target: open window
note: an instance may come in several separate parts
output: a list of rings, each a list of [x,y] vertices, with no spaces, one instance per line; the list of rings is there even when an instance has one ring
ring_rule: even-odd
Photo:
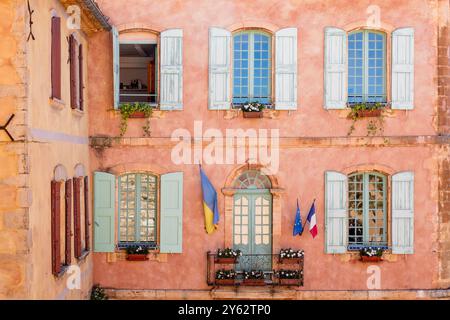
[[[159,36],[151,32],[135,31],[125,31],[119,35],[118,31],[113,27],[114,73],[114,106],[117,110],[121,105],[131,103],[144,103],[155,107],[159,106],[161,110],[182,110],[183,69],[182,62],[182,40],[183,34],[181,29],[172,29],[161,32]]]

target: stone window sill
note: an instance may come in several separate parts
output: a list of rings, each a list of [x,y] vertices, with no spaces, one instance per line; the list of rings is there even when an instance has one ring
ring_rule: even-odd
[[[54,278],[61,279],[68,270],[69,268],[69,266],[65,265],[63,266],[61,266],[61,268],[60,272],[56,275],[53,275],[56,277]]]
[[[80,118],[84,116],[85,112],[83,110],[77,109],[72,109],[72,114],[75,116]]]
[[[49,102],[50,106],[57,110],[63,110],[65,106],[65,102],[56,98],[49,98]]]
[[[86,260],[87,256],[91,253],[90,252],[89,250],[84,250],[81,255],[81,256],[77,258],[78,262],[84,262],[82,261]]]
[[[111,253],[107,253],[107,257],[106,258],[108,263],[114,263],[120,261],[127,261],[126,256],[127,258],[127,255],[126,250],[120,250],[120,249],[115,252]],[[151,251],[148,255],[148,260],[146,261],[153,262],[166,263],[167,261],[167,254],[165,253],[159,253],[159,251]]]

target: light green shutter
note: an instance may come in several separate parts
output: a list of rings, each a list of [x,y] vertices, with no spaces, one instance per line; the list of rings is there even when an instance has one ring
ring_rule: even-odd
[[[412,110],[414,107],[414,28],[401,28],[396,30],[392,34],[392,109],[399,109]]]
[[[326,192],[325,197],[325,253],[345,253],[347,249],[347,176],[337,172],[333,172],[326,172],[325,187]]]
[[[348,71],[347,56],[347,35],[345,31],[337,28],[326,27],[325,32],[325,61],[324,70],[325,90],[324,105],[325,109],[342,109],[346,108],[347,98],[347,75]]]
[[[414,172],[403,172],[393,175],[392,180],[392,252],[395,254],[414,254]]]
[[[161,210],[160,217],[161,215],[160,234],[160,253],[182,253],[182,233],[183,223],[182,219],[183,211],[183,173],[180,172],[163,175],[161,178]]]
[[[94,175],[94,252],[114,252],[115,246],[115,176],[107,173],[99,172],[95,172]]]
[[[114,85],[113,83],[114,95],[114,108],[117,109],[119,108],[120,100],[120,51],[119,34],[116,28],[114,27],[113,27],[111,33],[112,31],[112,39],[113,45],[112,43],[113,51],[113,77]]]

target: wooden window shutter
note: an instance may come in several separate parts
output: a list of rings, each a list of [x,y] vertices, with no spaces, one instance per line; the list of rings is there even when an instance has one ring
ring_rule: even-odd
[[[87,176],[85,177],[84,178],[84,203],[85,213],[84,211],[85,217],[85,250],[88,251],[90,250],[90,228],[91,222],[90,224],[89,209],[89,177]]]
[[[52,17],[51,38],[51,78],[52,94],[52,98],[61,100],[61,21],[60,17]]]
[[[57,181],[52,181],[51,184],[51,241],[52,263],[52,273],[57,276],[61,270],[61,263],[60,246],[61,242],[60,237],[60,193],[61,183]]]
[[[79,70],[79,108],[80,110],[84,110],[84,88],[83,69],[83,46],[81,43],[79,46],[79,66],[78,64]]]
[[[74,218],[74,245],[75,257],[77,258],[81,257],[82,253],[81,242],[81,226],[80,203],[80,196],[81,192],[80,188],[81,186],[80,181],[81,183],[81,178],[73,178],[73,196]]]
[[[119,108],[120,100],[120,50],[119,33],[117,29],[113,26],[111,31],[112,35],[113,58],[113,76],[114,86],[113,84],[114,92],[114,108],[117,109]]]
[[[71,238],[72,234],[71,225],[71,215],[72,195],[72,180],[70,179],[66,181],[65,186],[65,215],[66,219],[65,234],[66,237],[65,242],[65,264],[70,266],[71,262],[71,258],[72,254],[71,249]]]
[[[209,33],[209,110],[225,110],[230,109],[231,103],[231,32],[225,29],[217,28],[210,28]]]
[[[69,38],[69,44],[70,66],[70,92],[71,108],[74,109],[78,108],[77,93],[77,66],[76,47],[77,47],[75,38],[72,34]]]
[[[183,110],[183,30],[179,29],[170,29],[165,31],[161,32],[161,46],[160,85],[160,110]]]
[[[327,171],[325,181],[325,253],[341,254],[346,252],[347,248],[347,180],[347,176],[338,172]]]
[[[182,253],[182,241],[183,236],[182,232],[183,226],[183,172],[177,172],[164,175],[161,176],[161,200],[160,247],[160,253]]]

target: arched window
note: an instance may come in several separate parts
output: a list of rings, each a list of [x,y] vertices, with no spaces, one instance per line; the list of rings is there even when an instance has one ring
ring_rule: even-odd
[[[370,245],[383,246],[387,245],[387,211],[386,204],[387,188],[386,177],[380,173],[372,172],[367,172],[363,173],[360,172],[349,175],[348,180],[348,197],[349,201],[348,216],[348,220],[349,236],[348,240],[349,248],[356,248]]]
[[[261,172],[257,170],[250,170],[244,172],[235,180],[234,185],[234,189],[271,189],[271,183],[269,178],[265,175],[261,174]]]
[[[272,68],[271,57],[271,35],[265,32],[256,30],[246,30],[234,34],[233,39],[233,104],[239,105],[249,102],[257,102],[265,104],[271,103],[271,73]]]
[[[140,243],[148,245],[156,245],[157,237],[157,210],[158,180],[156,176],[148,173],[128,173],[119,177],[119,245],[135,244]]]
[[[353,104],[367,102],[371,103],[386,102],[386,35],[381,32],[369,30],[361,30],[353,32],[348,35],[348,103]]]

